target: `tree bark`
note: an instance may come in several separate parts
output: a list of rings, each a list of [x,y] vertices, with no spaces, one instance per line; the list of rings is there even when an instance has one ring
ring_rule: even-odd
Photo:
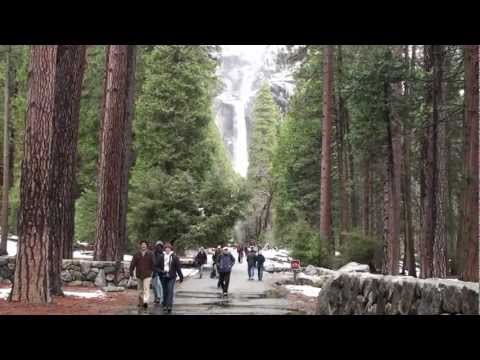
[[[323,111],[322,134],[321,172],[320,208],[320,234],[324,240],[328,241],[329,252],[333,255],[335,248],[331,228],[331,161],[332,121],[333,99],[333,79],[332,46],[328,45],[324,47],[323,82]]]
[[[119,236],[120,240],[120,259],[122,259],[127,247],[128,242],[127,225],[128,199],[128,192],[129,172],[132,165],[132,125],[134,114],[135,84],[136,52],[136,46],[128,46],[127,62],[128,60],[127,69],[128,67],[127,74],[128,81],[127,88],[127,102],[126,106],[127,116],[127,121],[125,135],[125,145],[122,162],[121,196],[120,222],[121,226]]]
[[[370,156],[367,156],[364,161],[364,165],[363,168],[364,172],[363,181],[363,206],[362,217],[363,233],[366,237],[370,235],[370,206],[371,196],[370,189],[371,191],[370,168],[370,164],[371,160]]]
[[[129,95],[129,62],[129,46],[123,45],[110,45],[107,49],[107,74],[101,136],[101,150],[99,162],[99,170],[98,181],[99,187],[97,213],[96,244],[94,254],[94,259],[104,261],[121,261],[122,239],[126,234],[125,225],[121,222],[126,219],[123,213],[126,207],[126,201],[123,191],[127,185],[123,179],[126,172],[127,150],[127,133],[129,128],[128,121],[129,116],[128,107],[130,102]]]
[[[9,133],[10,115],[10,104],[11,72],[11,62],[10,58],[11,50],[11,46],[7,46],[6,57],[4,89],[4,122],[3,171],[2,194],[1,226],[0,255],[7,255],[8,231],[8,216],[9,192],[10,186],[9,182],[10,178],[10,150],[10,137]]]
[[[447,147],[447,141],[446,126],[447,120],[446,116],[445,87],[444,83],[445,53],[444,45],[433,45],[433,116],[434,128],[436,132],[435,138],[436,142],[435,187],[435,207],[434,230],[433,263],[433,276],[437,278],[447,278],[448,264],[447,250],[448,246],[447,235],[447,216],[448,194],[447,157],[446,151]]]
[[[52,155],[54,127],[55,74],[56,68],[57,46],[32,46],[30,54],[25,135],[25,145],[20,188],[20,203],[18,225],[18,233],[19,237],[14,282],[10,299],[14,301],[33,303],[48,303],[51,299],[49,290],[50,286],[49,270],[52,227],[56,225],[55,213],[50,213],[53,178],[53,163],[54,159]]]
[[[348,218],[349,214],[348,197],[346,181],[345,160],[345,127],[344,123],[345,105],[341,90],[343,75],[342,48],[338,45],[337,68],[337,81],[336,81],[338,92],[338,103],[336,123],[337,127],[336,131],[337,137],[337,151],[339,182],[340,187],[339,191],[340,199],[340,226],[339,241],[340,245],[344,243],[345,234],[349,228]]]
[[[479,45],[467,45],[464,47],[465,85],[465,122],[466,126],[465,137],[465,165],[464,206],[463,216],[460,220],[460,231],[462,259],[460,276],[461,280],[475,282],[479,281],[478,243],[479,229],[479,210],[478,206],[479,198],[478,190],[479,182],[479,145],[478,141],[479,127]]]
[[[398,99],[402,96],[402,86],[401,82],[397,80],[392,83],[385,81],[384,102],[385,100],[385,118],[387,130],[385,175],[384,188],[384,273],[392,275],[397,275],[399,271],[400,249],[400,224],[401,216],[400,211],[401,189],[401,121],[399,112],[393,103],[393,100]],[[401,46],[394,46],[391,53],[395,57],[401,57]]]

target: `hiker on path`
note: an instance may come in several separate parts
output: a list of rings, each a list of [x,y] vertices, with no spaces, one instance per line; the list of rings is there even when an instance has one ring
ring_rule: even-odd
[[[228,251],[230,250],[226,247],[223,248],[223,254],[219,255],[218,260],[219,282],[221,285],[223,293],[223,296],[227,296],[228,292],[231,270],[235,263],[235,259],[233,255]]]
[[[242,263],[244,255],[243,248],[240,244],[237,249],[238,255],[238,262],[241,263]]]
[[[248,272],[249,280],[253,280],[255,272],[256,262],[256,255],[252,245],[247,256],[247,260]]]
[[[196,265],[199,269],[199,276],[200,280],[202,278],[204,265],[207,263],[207,255],[203,247],[200,247],[199,251],[196,256],[195,259],[195,263]]]
[[[258,280],[261,281],[262,281],[263,275],[263,265],[265,261],[265,258],[260,249],[256,257],[256,263],[258,274]]]
[[[156,266],[160,271],[160,275],[162,283],[163,289],[163,299],[162,304],[166,312],[171,313],[174,300],[174,290],[176,279],[177,273],[182,284],[184,277],[181,270],[181,266],[179,258],[174,254],[172,245],[168,243],[164,245],[164,250],[163,255],[156,259]]]
[[[147,308],[148,306],[150,290],[150,285],[154,268],[154,264],[155,260],[154,255],[152,251],[148,250],[148,244],[145,240],[140,243],[140,249],[133,257],[130,266],[130,277],[134,278],[134,273],[137,280],[137,286],[139,301],[138,306],[141,307]]]
[[[152,285],[154,293],[155,299],[155,304],[159,304],[162,300],[163,294],[163,290],[160,275],[160,269],[154,267],[154,269],[152,281]],[[155,245],[154,254],[155,260],[163,255],[163,242],[161,241],[157,241]]]

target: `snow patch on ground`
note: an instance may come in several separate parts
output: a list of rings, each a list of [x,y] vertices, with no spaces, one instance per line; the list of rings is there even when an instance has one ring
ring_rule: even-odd
[[[15,256],[17,253],[17,241],[8,240],[7,243],[7,251],[9,256]],[[13,238],[13,236],[9,237],[12,238]]]
[[[0,288],[0,300],[7,300],[8,297],[11,289],[9,288]]]
[[[312,297],[316,297],[320,294],[321,288],[305,285],[286,285],[285,287],[288,291],[296,293],[300,293],[305,296]]]
[[[100,298],[105,297],[105,295],[102,291],[98,290],[94,291],[68,291],[64,291],[64,295],[67,296],[77,297],[82,298]]]

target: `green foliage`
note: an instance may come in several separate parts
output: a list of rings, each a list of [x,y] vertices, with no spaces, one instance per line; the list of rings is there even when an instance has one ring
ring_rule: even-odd
[[[377,239],[365,236],[358,230],[354,230],[345,234],[345,240],[339,250],[341,254],[341,259],[344,264],[351,262],[356,262],[364,264],[369,264],[374,262],[377,254],[383,250],[383,244]]]
[[[87,188],[76,202],[75,207],[75,240],[79,242],[85,242],[93,244],[95,240],[96,226],[96,218],[97,196],[95,188]]]
[[[220,243],[226,243],[230,237],[235,220],[240,216],[246,199],[245,188],[232,170],[213,120],[211,105],[217,86],[215,75],[216,63],[210,56],[211,47],[206,46],[155,46],[142,53],[144,81],[136,106],[136,117],[134,123],[134,145],[136,157],[130,180],[128,226],[130,240],[171,241],[179,248]]]
[[[300,259],[303,264],[308,264],[326,267],[330,265],[330,260],[325,243],[320,236],[318,230],[314,229],[302,218],[298,218],[298,220],[292,222],[288,228],[288,232],[286,235],[292,251],[292,256],[295,258]]]

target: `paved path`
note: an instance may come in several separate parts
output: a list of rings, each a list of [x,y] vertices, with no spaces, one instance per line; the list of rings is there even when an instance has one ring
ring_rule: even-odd
[[[275,297],[273,290],[271,275],[264,272],[263,281],[253,280],[248,280],[247,267],[245,259],[242,264],[236,263],[232,270],[229,289],[229,297],[223,298],[221,289],[217,289],[217,279],[210,279],[210,270],[205,270],[201,280],[198,274],[186,280],[181,284],[177,283],[175,300],[172,314],[183,315],[271,315],[296,314],[288,309],[288,301],[284,298]],[[127,312],[131,314],[140,314],[163,315],[161,306],[152,305],[146,312],[133,307]],[[236,253],[231,253],[236,257]]]

